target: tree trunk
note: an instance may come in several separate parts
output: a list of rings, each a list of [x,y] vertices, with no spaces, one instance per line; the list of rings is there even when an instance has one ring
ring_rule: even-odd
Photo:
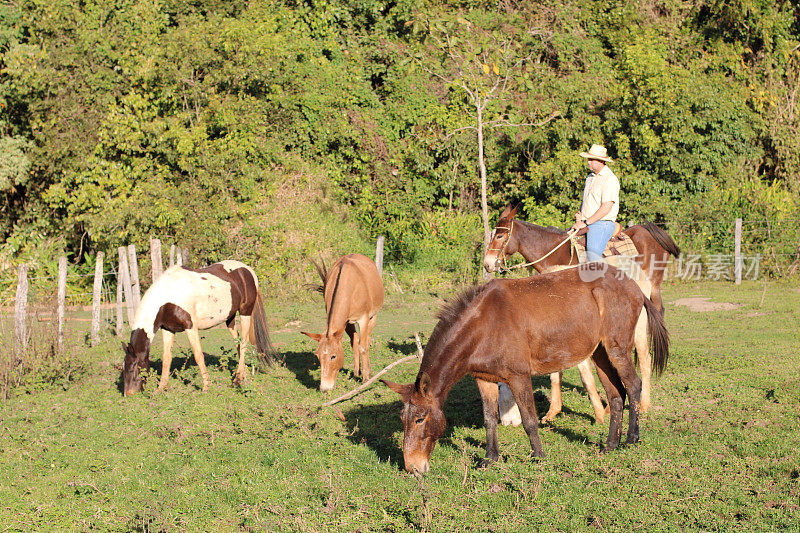
[[[487,198],[487,179],[485,162],[484,157],[484,142],[483,133],[482,110],[481,105],[476,105],[477,113],[478,158],[481,181],[481,201],[482,217],[484,232],[484,244],[483,248],[484,256],[488,247],[491,233],[489,226]],[[492,278],[491,274],[483,267],[483,277],[485,281]]]

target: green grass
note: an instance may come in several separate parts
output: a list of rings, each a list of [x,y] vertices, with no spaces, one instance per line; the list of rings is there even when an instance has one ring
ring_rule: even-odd
[[[47,387],[0,403],[0,530],[224,531],[239,530],[302,531],[368,531],[697,530],[799,530],[800,522],[800,367],[798,323],[800,292],[789,285],[769,285],[761,308],[762,284],[701,283],[665,286],[665,299],[673,349],[667,372],[653,384],[653,410],[643,419],[640,445],[600,454],[608,426],[592,424],[592,411],[575,370],[565,373],[565,413],[541,432],[547,459],[534,461],[523,428],[500,428],[501,463],[484,470],[476,469],[485,441],[479,396],[471,377],[456,385],[445,406],[449,427],[433,453],[431,472],[422,483],[402,471],[400,404],[395,393],[380,385],[334,409],[317,409],[328,397],[318,392],[319,370],[311,341],[298,334],[299,329],[321,331],[324,320],[321,302],[270,302],[272,335],[287,361],[253,377],[241,390],[230,385],[236,348],[226,330],[213,330],[202,336],[213,383],[205,395],[184,335],[179,335],[169,392],[154,396],[156,379],[150,379],[147,393],[123,399],[117,389],[122,352],[116,339],[79,353],[88,371],[68,387]],[[379,319],[372,345],[373,372],[414,349],[412,332],[430,333],[440,299],[433,295],[391,295]],[[743,305],[735,310],[697,313],[673,304],[677,298],[699,296]],[[333,394],[338,395],[360,384],[351,376],[352,359],[348,348],[346,364]],[[417,364],[397,366],[388,379],[406,383],[414,379]],[[548,378],[534,378],[540,415],[546,411]],[[160,365],[160,340],[154,357]]]

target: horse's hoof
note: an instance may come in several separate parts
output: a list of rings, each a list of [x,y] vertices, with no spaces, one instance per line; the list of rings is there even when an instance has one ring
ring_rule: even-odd
[[[496,458],[492,458],[486,457],[488,458],[481,459],[478,464],[478,468],[480,469],[484,469],[491,466],[499,460]]]
[[[544,425],[548,425],[548,424],[552,423],[555,418],[556,414],[552,414],[548,413],[546,416],[541,419],[540,423]]]

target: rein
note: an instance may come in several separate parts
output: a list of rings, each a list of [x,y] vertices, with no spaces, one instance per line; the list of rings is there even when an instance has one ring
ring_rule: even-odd
[[[509,232],[509,236],[504,245],[500,249],[499,256],[502,261],[501,272],[509,272],[513,270],[530,266],[540,262],[550,256],[559,248],[568,241],[573,240],[572,245],[570,247],[570,264],[574,256],[575,247],[574,244],[574,238],[578,230],[570,230],[567,234],[566,238],[558,244],[546,254],[538,259],[530,262],[508,267],[506,263],[506,257],[503,252],[509,241],[510,243],[511,232],[513,228],[513,220]]]

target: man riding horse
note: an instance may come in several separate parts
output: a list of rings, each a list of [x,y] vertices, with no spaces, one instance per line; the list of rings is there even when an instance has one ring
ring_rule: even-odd
[[[588,231],[586,235],[586,253],[589,261],[601,260],[605,249],[614,232],[616,218],[619,211],[619,196],[620,186],[618,178],[608,166],[612,159],[608,157],[606,147],[596,144],[591,146],[588,152],[581,152],[580,156],[586,158],[589,170],[583,192],[583,198],[580,210],[575,215],[575,223],[571,229],[580,230],[586,227]]]

